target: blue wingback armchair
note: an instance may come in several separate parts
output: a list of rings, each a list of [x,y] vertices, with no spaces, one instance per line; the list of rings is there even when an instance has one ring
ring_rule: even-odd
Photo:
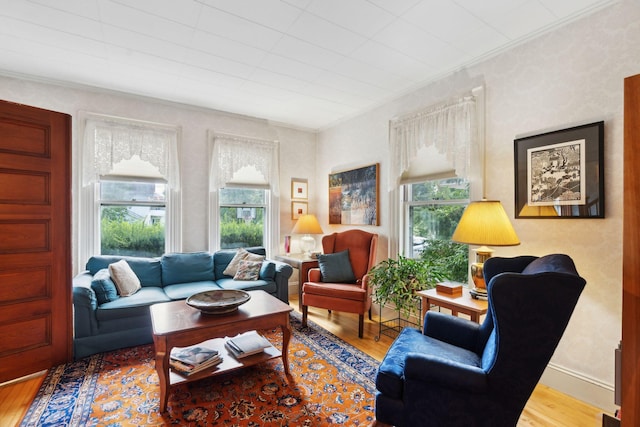
[[[466,319],[431,311],[425,315],[423,332],[413,328],[405,328],[391,345],[379,368],[376,380],[376,425],[415,426],[515,426],[525,405],[553,354],[570,318],[586,281],[579,276],[571,258],[562,254],[553,254],[542,257],[524,256],[509,258],[490,257],[484,264],[484,273],[487,285],[489,310],[482,324],[477,324]]]

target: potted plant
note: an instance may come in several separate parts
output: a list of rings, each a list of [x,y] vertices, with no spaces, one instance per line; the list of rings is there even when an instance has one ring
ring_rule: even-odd
[[[430,259],[420,258],[409,258],[399,255],[397,259],[389,258],[379,263],[370,270],[368,275],[370,283],[374,286],[373,294],[375,302],[385,306],[389,301],[393,304],[396,311],[408,320],[416,310],[416,291],[434,288],[437,283],[445,279],[445,274],[442,266]]]

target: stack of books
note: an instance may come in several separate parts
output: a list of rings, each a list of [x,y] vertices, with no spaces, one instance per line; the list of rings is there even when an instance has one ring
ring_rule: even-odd
[[[263,352],[265,348],[271,347],[271,343],[265,338],[254,330],[255,331],[249,331],[232,338],[228,338],[225,343],[226,347],[233,356],[239,359],[245,357]]]
[[[188,376],[214,366],[222,362],[222,358],[217,350],[208,348],[201,344],[197,344],[192,346],[180,348],[176,347],[171,350],[170,357],[170,365],[173,370],[183,375]]]

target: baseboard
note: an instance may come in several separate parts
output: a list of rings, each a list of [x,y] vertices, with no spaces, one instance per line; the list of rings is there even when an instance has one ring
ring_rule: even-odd
[[[618,408],[614,403],[614,386],[610,385],[554,364],[550,363],[545,370],[539,382],[543,384],[595,407],[600,408],[606,413],[614,414]]]

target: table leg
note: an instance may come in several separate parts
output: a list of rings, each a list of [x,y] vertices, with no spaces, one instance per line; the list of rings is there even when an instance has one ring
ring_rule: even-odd
[[[282,350],[282,358],[284,367],[284,371],[287,376],[291,375],[290,374],[288,358],[288,347],[290,339],[291,334],[290,323],[288,320],[288,312],[287,314],[287,322],[281,326],[283,335]]]
[[[156,369],[159,378],[160,392],[160,412],[165,412],[168,402],[169,376],[169,353],[166,348],[166,342],[159,340],[155,342],[156,351],[155,360]]]

